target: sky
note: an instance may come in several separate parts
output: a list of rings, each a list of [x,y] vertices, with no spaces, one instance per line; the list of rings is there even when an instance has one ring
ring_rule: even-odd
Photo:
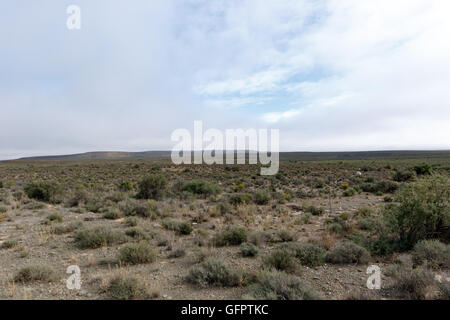
[[[263,0],[70,0],[0,1],[0,159],[12,159],[25,156],[66,154],[93,151],[126,151],[171,150],[175,143],[170,138],[173,131],[180,128],[193,129],[194,120],[202,120],[204,128],[231,129],[280,129],[280,151],[354,151],[361,150],[450,149],[450,1],[446,0]],[[81,30],[68,30],[66,25],[68,5],[78,5],[81,10]]]

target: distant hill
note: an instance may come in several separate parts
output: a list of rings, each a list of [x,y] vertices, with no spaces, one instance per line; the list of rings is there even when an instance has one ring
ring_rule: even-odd
[[[426,151],[418,151],[407,150],[403,151],[369,151],[347,152],[285,152],[280,154],[280,159],[287,160],[299,160],[303,161],[322,160],[351,160],[374,159],[406,159],[423,158],[450,157],[450,150]]]
[[[450,157],[450,150],[444,150],[440,151],[370,151],[348,152],[280,152],[280,160],[312,161],[327,160],[350,160],[373,159],[392,159],[397,158],[401,159],[416,158],[421,158]],[[147,151],[145,152],[90,152],[78,154],[51,156],[29,157],[17,159],[21,161],[32,161],[36,160],[49,161],[53,160],[68,161],[99,160],[136,160],[143,159],[170,158],[171,151]]]
[[[17,159],[20,160],[44,160],[51,161],[49,160],[71,161],[94,160],[129,160],[138,159],[159,158],[170,157],[171,151],[147,151],[145,152],[90,152],[78,154],[64,155],[48,156],[28,157]]]

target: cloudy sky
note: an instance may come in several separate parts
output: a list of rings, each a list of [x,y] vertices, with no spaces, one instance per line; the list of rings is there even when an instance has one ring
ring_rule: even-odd
[[[170,150],[175,143],[170,140],[171,132],[178,128],[193,129],[193,120],[203,120],[205,128],[279,128],[282,151],[317,151],[404,149],[450,149],[450,1],[446,0],[307,0],[221,0],[136,0],[130,1],[94,0],[16,0],[0,2],[0,160],[25,156],[105,150],[139,151],[146,150]],[[74,3],[81,8],[81,30],[68,30],[66,8]]]

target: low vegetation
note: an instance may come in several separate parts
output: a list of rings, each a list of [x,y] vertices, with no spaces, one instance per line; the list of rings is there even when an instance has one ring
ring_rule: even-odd
[[[186,277],[186,281],[191,284],[201,287],[217,286],[230,287],[237,286],[242,283],[242,274],[236,270],[232,269],[228,267],[220,261],[213,258],[210,258],[199,264],[194,266],[189,272],[188,276]]]
[[[218,298],[231,299],[361,299],[448,299],[450,290],[447,280],[450,268],[449,172],[448,157],[432,157],[425,159],[385,159],[338,161],[300,161],[296,158],[281,160],[279,173],[274,176],[261,176],[259,165],[175,165],[165,159],[104,161],[31,161],[5,162],[0,165],[0,243],[1,295],[7,299],[152,299]],[[382,290],[364,290],[367,278],[364,270],[373,263],[382,267]],[[79,265],[82,270],[82,290],[63,290],[68,265]]]
[[[259,274],[256,284],[252,285],[250,292],[248,295],[251,298],[259,300],[316,300],[320,299],[319,295],[312,289],[303,283],[298,277],[278,271],[264,271]]]
[[[146,288],[141,279],[134,276],[116,276],[111,280],[107,289],[107,293],[110,298],[117,300],[123,300],[142,299],[147,296],[147,292]]]
[[[125,234],[119,231],[115,231],[110,229],[106,227],[95,227],[89,228],[82,229],[76,232],[75,238],[75,242],[78,247],[82,249],[95,248],[100,248],[98,247],[109,245],[126,241]]]
[[[157,256],[156,252],[152,248],[146,241],[142,241],[138,243],[130,243],[123,245],[120,249],[118,257],[119,262],[123,264],[136,264],[151,263],[155,261]]]
[[[37,281],[44,282],[52,282],[57,280],[57,276],[54,270],[47,266],[43,265],[31,265],[22,268],[17,271],[13,279],[15,282],[26,283]]]

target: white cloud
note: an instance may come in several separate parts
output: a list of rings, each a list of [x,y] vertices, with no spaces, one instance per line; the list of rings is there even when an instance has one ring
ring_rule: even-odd
[[[0,4],[0,134],[0,159],[33,154],[75,152],[110,149],[125,150],[167,149],[171,147],[170,132],[176,128],[192,126],[193,119],[203,120],[208,127],[227,128],[276,126],[280,129],[282,150],[347,150],[394,148],[450,148],[450,59],[450,32],[450,1],[409,0],[383,1],[338,0],[308,1],[173,0],[120,2],[79,0],[82,11],[82,30],[76,34],[65,31],[65,3],[43,0],[38,4],[23,0]]]

